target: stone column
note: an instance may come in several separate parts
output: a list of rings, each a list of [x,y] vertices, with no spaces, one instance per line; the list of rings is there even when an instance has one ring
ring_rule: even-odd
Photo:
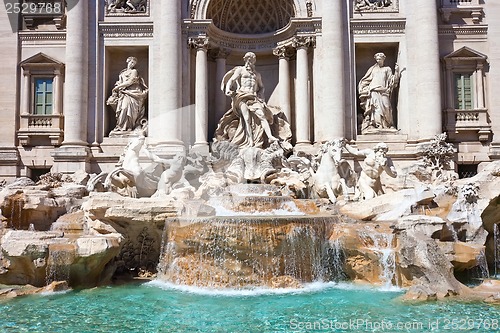
[[[31,84],[31,80],[30,71],[28,70],[23,70],[23,89],[21,101],[21,114],[26,115],[30,114],[30,100]]]
[[[321,106],[315,109],[315,141],[318,142],[329,140],[345,136],[344,121],[346,116],[345,99],[347,91],[345,87],[345,80],[344,75],[346,68],[344,61],[346,44],[344,40],[344,23],[348,21],[348,17],[344,15],[345,11],[344,8],[346,1],[339,0],[335,1],[325,0],[322,3],[322,46],[321,75],[320,84],[322,88]]]
[[[61,93],[63,89],[62,88],[62,83],[61,72],[58,68],[58,70],[56,70],[55,75],[53,82],[53,114],[56,115],[60,115],[62,110],[62,98]]]
[[[280,105],[281,109],[285,115],[289,123],[291,123],[291,116],[290,93],[290,81],[289,58],[289,54],[287,47],[282,46],[273,50],[273,54],[279,58],[279,97]]]
[[[218,123],[226,111],[227,111],[226,104],[227,97],[224,92],[220,89],[220,85],[226,72],[226,59],[229,54],[229,49],[220,48],[215,54],[216,68],[216,86],[214,90],[215,92],[215,122]]]
[[[491,159],[500,159],[500,111],[500,93],[497,92],[495,85],[500,82],[500,67],[497,65],[493,66],[490,66],[488,74],[489,87],[488,94],[488,109],[491,122],[491,128],[493,135],[489,155]],[[500,44],[497,39],[500,34],[500,20],[496,19],[488,20],[488,31],[489,49],[488,56],[490,64],[500,64]],[[499,17],[500,13],[500,7],[497,2],[488,1],[486,4],[489,17]]]
[[[485,66],[481,63],[477,65],[476,73],[477,83],[477,98],[478,108],[480,109],[484,109],[485,107],[484,97],[483,78],[484,77],[483,70],[483,66]]]
[[[159,35],[161,59],[159,66],[160,86],[156,88],[161,92],[156,95],[160,97],[160,108],[150,110],[149,121],[150,136],[158,146],[166,146],[168,151],[173,146],[179,146],[183,145],[181,138],[181,122],[180,107],[181,109],[182,71],[181,50],[182,46],[181,39],[181,1],[173,1],[168,5],[161,5],[161,21]]]
[[[208,73],[207,54],[209,43],[208,37],[197,37],[188,39],[189,46],[196,50],[195,91],[195,139],[194,148],[198,150],[204,150],[208,151],[207,132],[208,134]]]
[[[72,8],[67,13],[66,36],[66,74],[64,93],[64,140],[62,145],[77,146],[88,146],[86,135],[87,130],[88,94],[88,20],[88,1],[68,0],[68,8]]]
[[[414,139],[429,139],[442,132],[441,88],[440,79],[440,60],[437,17],[438,17],[437,5],[435,0],[422,0],[417,2],[413,1],[408,2],[408,10],[413,15],[409,15],[407,21],[407,41],[409,58],[408,67],[408,79],[411,83],[413,92],[411,94],[413,109],[409,111],[411,127],[410,137]]]
[[[454,109],[454,90],[455,86],[451,64],[446,64],[447,88],[447,99],[446,108],[449,109]]]
[[[296,123],[296,145],[310,145],[311,141],[310,132],[310,105],[309,82],[309,72],[308,49],[313,42],[313,37],[296,37],[293,41],[292,46],[297,49],[296,72],[295,100],[296,114],[295,125]]]
[[[64,114],[64,140],[61,146],[50,154],[55,162],[50,172],[71,173],[79,170],[90,171],[90,151],[87,140],[88,94],[88,57],[88,29],[89,19],[88,15],[90,3],[86,1],[72,0],[67,0],[67,6],[72,9],[67,11],[66,38],[66,59],[63,114]]]

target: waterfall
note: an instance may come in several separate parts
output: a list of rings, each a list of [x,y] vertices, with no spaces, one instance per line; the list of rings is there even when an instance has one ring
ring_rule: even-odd
[[[479,254],[476,258],[477,263],[479,264],[475,267],[477,267],[475,271],[474,278],[481,279],[486,279],[490,276],[487,262],[485,252],[484,250],[481,250]]]
[[[325,267],[325,258],[332,253],[331,247],[326,237],[328,224],[334,220],[330,217],[283,216],[279,217],[268,216],[226,217],[216,217],[172,219],[167,221],[164,232],[162,250],[158,267],[159,278],[176,283],[213,288],[229,287],[234,288],[258,286],[274,286],[277,282],[280,287],[282,281],[293,282],[294,286],[307,282],[328,280],[328,271]]]
[[[24,206],[25,202],[23,198],[20,196],[16,195],[14,196],[9,198],[10,210],[10,223],[9,227],[18,230],[22,230],[23,228],[22,223],[23,225],[23,218],[22,213]]]
[[[329,252],[328,257],[329,263],[325,266],[331,269],[329,273],[330,279],[334,281],[339,281],[346,280],[347,276],[344,270],[345,256],[343,245],[340,239],[338,239],[329,241],[330,248],[329,246]]]
[[[46,271],[46,283],[47,285],[55,281],[69,281],[70,277],[70,266],[73,262],[75,258],[75,249],[73,245],[61,244],[49,244],[49,250]]]
[[[373,246],[372,250],[376,252],[379,256],[380,260],[380,281],[383,283],[384,287],[389,287],[393,286],[393,281],[397,283],[397,281],[394,281],[396,276],[396,254],[392,246],[394,235],[391,233],[379,233],[372,235],[368,235],[373,241]]]

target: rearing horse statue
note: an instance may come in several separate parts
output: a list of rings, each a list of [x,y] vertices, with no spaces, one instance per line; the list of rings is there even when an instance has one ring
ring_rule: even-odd
[[[344,138],[328,141],[322,145],[318,154],[320,161],[317,170],[312,177],[313,181],[312,191],[312,195],[321,198],[328,198],[333,203],[337,202],[337,197],[342,194],[345,200],[349,200],[348,187],[353,187],[356,182],[356,175],[346,160],[342,158],[342,150],[345,146],[346,143]]]

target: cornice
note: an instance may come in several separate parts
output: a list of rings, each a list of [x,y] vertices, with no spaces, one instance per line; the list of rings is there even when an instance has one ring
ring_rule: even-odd
[[[106,38],[153,38],[153,23],[115,23],[99,22],[99,31],[100,35]]]
[[[19,35],[19,39],[21,42],[34,41],[65,41],[66,37],[66,32],[64,31],[52,31],[50,32],[46,31],[40,32],[42,31],[20,31],[18,35]]]
[[[439,35],[471,35],[475,36],[482,35],[486,36],[488,31],[488,25],[484,24],[485,25],[439,25]]]
[[[353,34],[358,35],[390,34],[404,34],[405,30],[406,20],[403,18],[399,19],[379,19],[375,20],[357,19],[351,19],[351,27]]]

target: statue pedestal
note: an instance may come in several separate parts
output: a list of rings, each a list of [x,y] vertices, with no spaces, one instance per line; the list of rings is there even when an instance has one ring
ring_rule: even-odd
[[[358,135],[356,139],[356,147],[359,149],[373,149],[376,144],[380,142],[386,143],[389,149],[388,155],[395,160],[408,160],[408,163],[413,163],[412,160],[418,160],[418,142],[410,142],[408,139],[408,135],[397,132],[386,133],[381,131],[375,134]]]
[[[358,135],[356,139],[356,144],[358,149],[362,149],[373,148],[377,143],[381,142],[385,142],[388,146],[390,152],[393,151],[405,150],[408,143],[408,135],[404,134],[399,134],[399,132],[392,132],[379,132],[372,134],[368,134]]]

